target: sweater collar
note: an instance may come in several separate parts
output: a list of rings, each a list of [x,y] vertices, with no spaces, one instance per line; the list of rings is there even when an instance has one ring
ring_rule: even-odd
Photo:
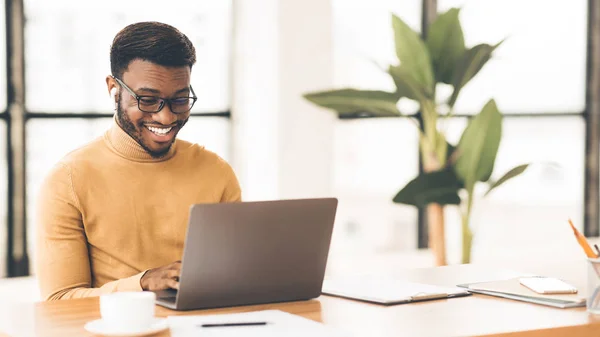
[[[104,137],[109,147],[115,152],[122,157],[133,161],[144,162],[159,162],[167,160],[171,158],[175,155],[177,141],[174,142],[167,153],[163,157],[157,158],[153,157],[134,139],[121,128],[114,117],[111,128],[106,132]]]

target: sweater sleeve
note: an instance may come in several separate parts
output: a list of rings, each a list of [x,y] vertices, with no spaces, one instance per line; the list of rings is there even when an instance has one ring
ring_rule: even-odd
[[[240,202],[242,199],[241,194],[241,190],[239,182],[234,171],[229,164],[225,164],[223,169],[225,173],[225,185],[222,196],[220,202],[224,203],[225,202]]]
[[[129,277],[107,283],[99,288],[91,288],[92,278],[88,250],[88,244],[83,224],[82,210],[74,190],[72,182],[71,171],[68,165],[61,163],[52,170],[42,185],[37,205],[36,227],[37,226],[36,242],[37,256],[36,269],[42,299],[50,300],[98,296],[102,294],[120,291],[142,291],[140,280],[144,272]]]

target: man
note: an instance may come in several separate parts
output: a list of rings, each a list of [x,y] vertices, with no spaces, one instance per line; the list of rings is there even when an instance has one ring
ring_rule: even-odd
[[[236,202],[241,200],[240,186],[231,167],[217,155],[195,144],[176,139],[177,134],[187,121],[192,107],[197,98],[190,83],[191,70],[196,59],[194,46],[186,36],[169,25],[153,22],[145,22],[127,26],[115,36],[110,53],[112,75],[106,78],[108,90],[114,100],[116,113],[114,125],[101,137],[64,157],[51,171],[41,189],[37,215],[37,272],[42,297],[47,300],[94,296],[117,291],[159,290],[177,287],[190,204],[200,203]]]

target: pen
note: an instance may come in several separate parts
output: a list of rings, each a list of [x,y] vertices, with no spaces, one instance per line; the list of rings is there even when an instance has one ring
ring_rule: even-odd
[[[596,250],[596,251],[598,254],[599,257],[600,255],[600,249],[597,244],[594,244],[594,246]]]
[[[578,242],[583,249],[585,253],[588,258],[596,258],[598,257],[591,247],[589,245],[587,241],[583,235],[576,229],[571,220],[570,218],[568,221],[571,227]]]
[[[266,322],[239,322],[235,323],[222,323],[204,324],[198,325],[205,328],[214,327],[227,327],[248,326],[258,326],[265,325],[268,323]]]

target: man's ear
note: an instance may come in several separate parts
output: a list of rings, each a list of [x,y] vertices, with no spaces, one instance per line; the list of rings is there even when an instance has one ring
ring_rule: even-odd
[[[113,100],[116,95],[116,91],[118,90],[118,86],[115,80],[112,76],[108,75],[106,78],[107,89]]]

